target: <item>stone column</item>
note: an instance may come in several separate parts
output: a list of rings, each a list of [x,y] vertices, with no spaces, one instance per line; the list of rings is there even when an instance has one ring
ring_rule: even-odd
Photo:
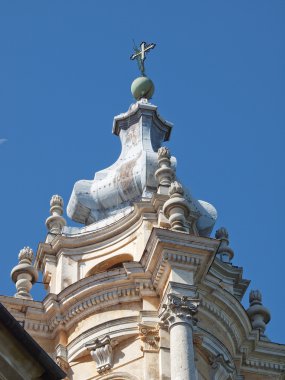
[[[198,299],[194,299],[186,296],[180,296],[171,293],[167,295],[168,300],[167,304],[163,305],[164,309],[162,315],[162,321],[168,324],[168,327],[170,335],[171,380],[197,380],[196,375],[193,340],[193,327],[195,323],[194,317],[193,317],[197,310],[199,303]]]

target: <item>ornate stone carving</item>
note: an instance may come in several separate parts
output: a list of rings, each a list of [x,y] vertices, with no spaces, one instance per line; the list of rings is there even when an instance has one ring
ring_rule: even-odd
[[[98,373],[103,373],[111,369],[111,368],[113,364],[113,346],[117,343],[115,342],[111,342],[111,340],[109,336],[108,335],[104,337],[105,338],[95,340],[94,343],[90,343],[86,344],[87,349],[89,350],[92,358],[96,363]]]
[[[163,207],[163,211],[166,217],[168,218],[171,225],[171,229],[174,230],[186,232],[189,232],[189,226],[187,225],[186,218],[189,216],[190,212],[189,204],[183,196],[184,192],[182,185],[179,182],[175,181],[171,183],[169,190],[170,199],[166,201]]]
[[[184,194],[183,186],[179,183],[179,182],[175,181],[171,183],[169,190],[169,195],[171,196],[176,195],[178,194],[183,196]]]
[[[30,292],[33,283],[37,281],[38,274],[37,270],[33,267],[32,263],[34,255],[32,249],[28,247],[24,247],[19,253],[18,257],[19,259],[19,264],[12,269],[11,276],[12,280],[16,283],[17,294],[16,292],[15,297],[19,298],[32,299]]]
[[[24,263],[31,264],[33,260],[34,256],[33,250],[29,247],[24,247],[24,248],[20,250],[18,257],[20,263]]]
[[[169,159],[170,159],[171,155],[170,151],[167,147],[163,146],[158,149],[158,156],[159,160],[164,158]]]
[[[171,293],[167,295],[168,303],[163,305],[163,312],[161,313],[162,321],[168,323],[170,329],[175,323],[185,322],[193,326],[196,322],[194,316],[197,311],[199,304],[199,298],[193,298],[186,296],[180,296]]]
[[[221,243],[217,253],[219,259],[224,262],[230,263],[233,257],[234,257],[234,253],[232,249],[229,246],[229,235],[227,230],[223,227],[222,227],[216,231],[215,235],[216,239],[222,240],[221,241]]]
[[[145,352],[157,352],[159,349],[159,339],[160,341],[159,333],[159,329],[158,324],[152,325],[144,324],[140,323],[142,324],[139,324],[139,335],[142,342],[141,350]]]
[[[53,195],[50,201],[51,210],[51,214],[56,208],[57,210],[57,211],[60,215],[62,214],[63,204],[64,206],[63,198],[61,196],[57,195]]]
[[[250,306],[247,310],[247,313],[250,319],[252,326],[252,328],[259,331],[260,333],[260,339],[267,340],[269,340],[268,339],[264,333],[266,328],[266,324],[270,321],[270,313],[268,309],[263,306],[262,301],[262,295],[260,291],[258,290],[252,290],[249,295],[249,298]]]
[[[210,359],[211,365],[212,374],[211,379],[214,380],[229,380],[234,379],[235,369],[235,368],[230,362],[225,360],[224,355],[220,354],[215,357]]]
[[[175,175],[174,171],[171,167],[171,161],[170,159],[171,155],[169,149],[165,147],[161,147],[158,151],[158,168],[155,173],[156,178],[158,182],[158,193],[161,194],[166,194],[168,193],[168,189],[171,184],[171,181],[174,179]]]
[[[50,233],[57,235],[61,233],[62,229],[66,224],[66,220],[62,217],[63,211],[63,199],[61,196],[57,195],[53,195],[50,201],[50,212],[51,216],[46,219],[46,226]]]

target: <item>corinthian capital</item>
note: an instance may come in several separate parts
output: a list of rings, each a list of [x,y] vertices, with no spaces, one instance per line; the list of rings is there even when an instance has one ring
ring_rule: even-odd
[[[167,295],[167,304],[163,304],[163,311],[161,315],[161,318],[163,322],[168,324],[168,327],[171,328],[174,324],[179,323],[189,323],[192,327],[195,322],[194,316],[197,311],[199,305],[199,301],[197,298],[193,298],[186,296],[179,296],[175,294],[171,293]]]

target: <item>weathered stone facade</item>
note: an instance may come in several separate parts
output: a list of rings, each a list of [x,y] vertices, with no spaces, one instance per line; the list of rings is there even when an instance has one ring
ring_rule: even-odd
[[[121,137],[123,146],[120,158],[113,166],[96,174],[94,181],[79,181],[74,188],[68,207],[69,216],[86,225],[81,228],[67,227],[63,216],[63,201],[58,195],[51,199],[51,215],[46,222],[48,233],[46,241],[39,245],[33,268],[42,272],[47,294],[42,302],[31,300],[30,289],[36,275],[31,268],[31,256],[27,257],[27,265],[12,271],[18,290],[15,298],[2,296],[0,300],[18,320],[24,322],[24,327],[55,360],[72,380],[110,379],[155,380],[198,380],[203,379],[270,380],[285,379],[285,346],[271,342],[263,333],[270,318],[269,312],[263,307],[259,291],[251,293],[251,307],[246,311],[240,303],[250,282],[242,277],[243,269],[232,265],[233,252],[229,245],[229,238],[226,229],[217,230],[216,238],[209,237],[217,217],[214,207],[205,202],[195,200],[176,178],[175,171],[176,161],[161,144],[170,137],[171,124],[159,117],[156,107],[143,98],[130,108],[128,112],[115,118],[113,132]],[[22,277],[25,281],[22,289],[19,282]]]

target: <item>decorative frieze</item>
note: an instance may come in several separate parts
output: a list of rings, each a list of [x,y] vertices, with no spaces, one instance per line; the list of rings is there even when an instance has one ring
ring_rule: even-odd
[[[159,328],[158,324],[154,324],[148,325],[150,324],[144,324],[140,323],[139,326],[139,335],[142,342],[141,350],[145,352],[157,352],[159,349],[159,343],[160,339],[159,334]]]
[[[285,364],[281,363],[267,361],[259,359],[245,359],[244,362],[245,365],[251,368],[263,370],[273,371],[277,371],[281,372],[285,371]]]
[[[110,370],[113,365],[113,346],[117,343],[115,342],[111,342],[111,338],[107,335],[101,339],[97,339],[92,343],[90,343],[86,344],[86,347],[90,352],[92,358],[96,363],[98,373],[103,373],[109,370]]]

